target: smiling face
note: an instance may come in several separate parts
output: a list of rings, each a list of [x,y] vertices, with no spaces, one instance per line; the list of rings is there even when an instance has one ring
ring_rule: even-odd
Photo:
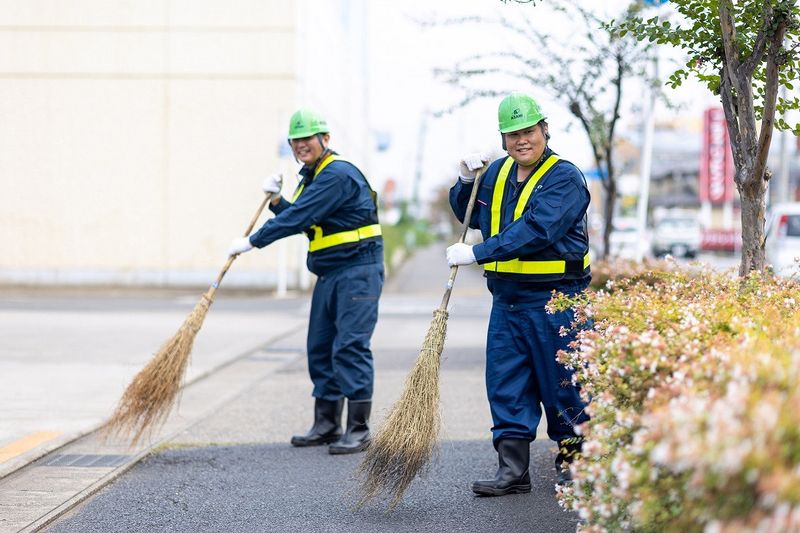
[[[547,142],[546,136],[547,130],[547,124],[541,121],[540,123],[520,130],[504,134],[507,153],[521,166],[526,167],[534,165],[541,157],[545,150]]]
[[[300,161],[306,165],[312,165],[320,158],[325,149],[322,143],[320,143],[319,134],[306,137],[290,140],[292,150],[295,157]],[[322,137],[324,145],[328,144],[330,135],[326,132]]]

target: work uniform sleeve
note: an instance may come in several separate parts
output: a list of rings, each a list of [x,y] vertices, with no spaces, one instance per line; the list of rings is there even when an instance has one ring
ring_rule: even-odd
[[[458,220],[463,223],[472,190],[475,182],[467,184],[464,183],[458,178],[449,192],[449,200],[452,211]],[[479,209],[474,208],[470,219],[469,227],[475,229],[479,229]]]
[[[583,217],[589,202],[588,191],[574,180],[560,178],[543,184],[530,203],[521,217],[510,224],[497,234],[474,246],[473,251],[479,264],[495,261],[505,261],[520,257],[522,250],[527,254],[531,254],[560,240],[576,222]]]
[[[355,181],[338,172],[334,172],[330,169],[324,169],[304,191],[295,202],[291,204],[283,198],[281,204],[288,204],[276,217],[269,220],[255,233],[250,236],[250,241],[253,246],[262,248],[279,239],[299,233],[308,228],[323,221],[341,205],[345,199],[354,193]]]
[[[269,208],[274,214],[278,215],[292,205],[289,201],[287,201],[282,195],[278,203],[274,205],[270,203]]]

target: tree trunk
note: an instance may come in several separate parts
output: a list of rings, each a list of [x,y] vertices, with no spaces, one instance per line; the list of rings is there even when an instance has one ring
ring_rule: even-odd
[[[719,0],[719,17],[724,50],[721,78],[721,98],[727,121],[736,171],[735,180],[741,199],[742,251],[739,275],[744,276],[755,270],[762,270],[766,267],[765,254],[765,201],[769,175],[767,171],[767,158],[772,136],[779,78],[779,56],[788,22],[784,12],[776,21],[773,6],[770,2],[764,2],[761,25],[750,55],[741,56],[733,15],[733,0]],[[758,132],[754,106],[753,75],[757,67],[766,59],[766,77],[763,100],[762,121]]]
[[[742,254],[739,272],[739,276],[744,276],[755,270],[763,270],[766,264],[765,255],[765,203],[767,187],[767,180],[755,178],[751,176],[743,176],[742,179],[737,179],[738,188],[741,198]],[[739,171],[745,174],[751,174],[756,170],[749,165]]]
[[[617,192],[616,183],[614,179],[610,179],[605,189],[605,196],[603,206],[604,225],[603,232],[603,259],[608,258],[610,253],[610,236],[613,229],[613,218]]]

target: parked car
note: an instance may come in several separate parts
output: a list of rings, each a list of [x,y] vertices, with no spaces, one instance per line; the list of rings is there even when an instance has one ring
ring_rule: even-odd
[[[781,275],[800,275],[800,230],[800,202],[777,204],[770,209],[766,230],[766,238],[765,251],[767,263],[771,264],[775,272]]]
[[[665,217],[656,223],[652,241],[652,252],[657,258],[669,254],[675,257],[695,258],[701,245],[702,233],[699,221],[691,217]]]
[[[609,256],[624,259],[637,259],[639,250],[641,245],[635,218],[627,217],[619,217],[614,219],[612,232],[609,237]],[[643,249],[647,250],[646,244]]]

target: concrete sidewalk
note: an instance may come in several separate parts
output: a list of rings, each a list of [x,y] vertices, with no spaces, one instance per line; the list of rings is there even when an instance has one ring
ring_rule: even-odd
[[[166,340],[176,332],[202,294],[189,291],[174,293],[148,292],[143,295],[131,291],[107,293],[95,291],[30,292],[5,290],[0,293],[0,377],[0,478],[53,449],[95,429],[107,419],[129,382]],[[220,293],[196,339],[186,380],[190,382],[259,345],[305,327],[304,298],[278,302],[249,298],[234,306]],[[254,312],[247,307],[261,307],[264,311]]]

